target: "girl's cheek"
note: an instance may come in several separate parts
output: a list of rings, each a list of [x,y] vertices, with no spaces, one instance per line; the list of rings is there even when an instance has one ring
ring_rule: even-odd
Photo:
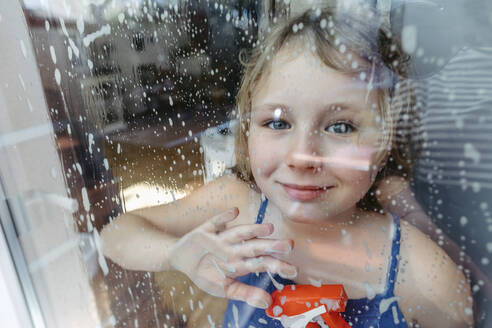
[[[370,147],[350,144],[339,146],[333,154],[332,158],[333,165],[343,169],[353,170],[363,172],[367,172],[371,169],[372,161],[373,156],[375,152],[374,148]]]
[[[256,142],[260,140],[252,139],[249,145],[249,154],[251,169],[254,176],[259,177],[257,176],[268,174],[269,170],[269,163],[273,163],[271,157],[272,153],[269,145],[264,142]]]

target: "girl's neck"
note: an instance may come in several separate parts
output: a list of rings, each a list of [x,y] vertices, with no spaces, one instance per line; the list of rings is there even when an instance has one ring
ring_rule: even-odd
[[[333,217],[321,219],[315,222],[298,222],[288,217],[284,214],[281,214],[282,225],[285,230],[295,232],[302,235],[304,234],[308,235],[316,232],[331,233],[329,232],[340,233],[343,229],[347,230],[358,225],[363,217],[367,216],[368,214],[354,206],[354,207]]]

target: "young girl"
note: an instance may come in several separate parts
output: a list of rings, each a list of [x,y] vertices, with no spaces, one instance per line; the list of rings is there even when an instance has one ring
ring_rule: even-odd
[[[439,247],[414,227],[381,209],[377,201],[377,186],[383,183],[386,176],[408,176],[410,160],[403,130],[396,124],[408,122],[409,95],[394,72],[404,66],[396,44],[379,22],[374,14],[360,12],[357,17],[328,8],[305,13],[277,24],[257,46],[249,60],[238,96],[239,124],[236,146],[237,176],[225,176],[201,188],[175,204],[153,207],[122,215],[102,231],[103,249],[106,255],[126,268],[153,271],[174,269],[183,272],[202,289],[213,295],[230,298],[223,327],[280,327],[281,323],[266,316],[264,309],[271,304],[270,293],[282,284],[343,284],[350,299],[343,317],[354,327],[460,327],[472,325],[472,301],[468,284],[460,270]]]

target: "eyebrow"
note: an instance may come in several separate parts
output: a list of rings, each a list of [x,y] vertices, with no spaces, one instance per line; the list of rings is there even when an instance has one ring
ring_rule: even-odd
[[[251,109],[261,110],[271,112],[273,112],[279,108],[283,111],[281,112],[287,111],[291,109],[292,108],[284,104],[278,103],[266,103],[254,107]],[[356,107],[353,103],[347,102],[333,102],[335,103],[330,103],[323,106],[326,111],[335,111],[333,110],[340,107],[340,111],[346,110],[350,110],[352,108]]]
[[[266,111],[270,111],[272,112],[279,108],[283,111],[289,110],[290,108],[291,107],[284,105],[286,104],[274,103],[265,103],[260,105],[252,107],[252,109],[262,110]]]

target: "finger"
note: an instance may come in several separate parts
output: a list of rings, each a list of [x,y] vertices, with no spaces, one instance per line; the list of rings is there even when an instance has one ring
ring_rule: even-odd
[[[243,258],[244,257],[256,257],[264,255],[270,255],[274,254],[285,255],[289,254],[293,248],[293,241],[288,239],[283,239],[279,240],[273,239],[251,239],[237,244],[235,244],[231,247],[232,253],[235,257]]]
[[[226,226],[226,224],[232,221],[238,216],[239,212],[238,208],[234,206],[234,208],[219,214],[215,216],[209,220],[204,223],[203,226],[204,229],[209,232],[218,232],[224,230]]]
[[[236,280],[232,280],[232,282],[228,285],[227,285],[225,290],[226,298],[234,300],[238,300],[243,301],[254,307],[265,309],[269,307],[272,302],[271,295],[264,290],[260,288],[248,285]]]
[[[244,224],[235,226],[221,232],[219,237],[226,242],[232,244],[259,237],[266,237],[272,234],[274,229],[272,224],[268,223],[269,224]]]
[[[228,263],[226,267],[225,265],[226,270],[233,268],[235,272],[233,274],[237,276],[241,276],[253,272],[269,272],[277,274],[286,279],[294,279],[297,275],[297,268],[289,263],[285,262],[270,256],[262,256],[260,257],[250,258],[232,263]]]
[[[215,233],[211,233],[206,231],[197,230],[190,238],[193,242],[189,245],[197,250],[201,249],[203,250],[202,254],[199,254],[200,258],[210,255],[211,256],[215,256],[223,262],[227,262],[232,260],[233,256],[230,245],[225,244]]]

